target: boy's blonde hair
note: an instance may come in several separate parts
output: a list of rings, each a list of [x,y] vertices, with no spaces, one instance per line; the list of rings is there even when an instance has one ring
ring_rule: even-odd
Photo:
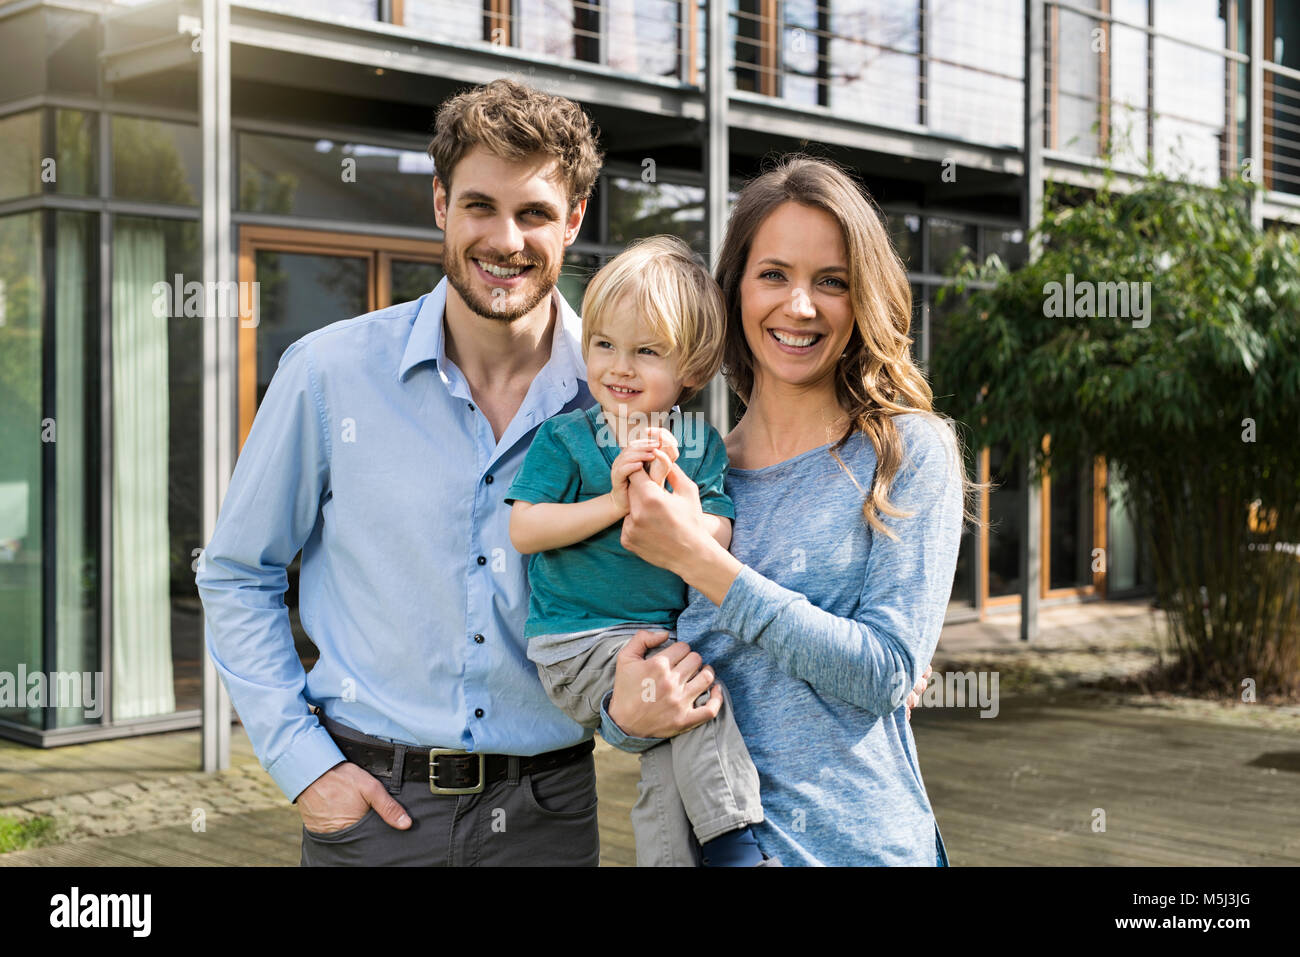
[[[698,386],[685,385],[677,403],[683,404],[701,391],[720,369],[725,345],[726,311],[722,292],[699,257],[683,240],[669,235],[658,235],[634,242],[599,270],[588,284],[582,302],[582,353],[585,361],[593,335],[600,332],[627,295],[653,330],[669,347],[668,354],[678,362],[678,372],[683,381],[698,381]]]

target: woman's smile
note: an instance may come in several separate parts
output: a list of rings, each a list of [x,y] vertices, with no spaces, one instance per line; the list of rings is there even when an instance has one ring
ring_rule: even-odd
[[[793,355],[806,355],[812,352],[814,348],[825,336],[820,333],[800,333],[785,329],[768,329],[769,336],[773,339],[781,351]]]

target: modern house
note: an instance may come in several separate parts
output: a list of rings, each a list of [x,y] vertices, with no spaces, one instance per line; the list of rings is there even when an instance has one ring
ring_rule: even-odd
[[[458,88],[508,74],[579,101],[598,123],[608,161],[560,286],[575,307],[591,270],[639,235],[677,232],[706,255],[716,246],[730,196],[771,154],[810,149],[856,170],[881,205],[915,288],[915,354],[923,364],[944,348],[945,312],[934,299],[955,259],[996,254],[1015,265],[1027,256],[1025,236],[1046,181],[1096,182],[1104,154],[1136,169],[1140,158],[1208,180],[1248,174],[1262,182],[1256,222],[1300,220],[1300,0],[698,0],[233,0],[22,0],[0,4],[0,735],[43,746],[205,724],[215,767],[229,704],[204,668],[203,621],[192,567],[213,525],[235,458],[283,348],[313,328],[424,294],[440,279],[440,234],[433,222],[427,141],[435,106]],[[1039,488],[1003,467],[1007,449],[971,450],[971,473],[1000,483],[981,503],[994,527],[965,536],[949,618],[1022,611],[1028,637],[1040,603],[1131,595],[1144,587],[1145,566],[1119,484],[1099,460],[1058,468]],[[44,708],[12,675],[102,674],[98,715],[82,701]],[[718,381],[699,405],[724,429],[735,409]],[[232,293],[209,303],[204,288]]]

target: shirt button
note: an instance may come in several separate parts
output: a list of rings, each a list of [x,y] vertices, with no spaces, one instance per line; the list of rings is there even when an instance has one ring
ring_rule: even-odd
[[[482,644],[485,640],[484,635],[480,634],[475,634],[472,639],[477,643]]]
[[[485,715],[483,709],[479,708],[475,710],[475,718],[481,718]]]
[[[484,481],[487,484],[492,484],[495,478],[490,474],[485,477]]]
[[[472,403],[468,403],[468,408],[471,412],[475,411],[475,407]]]
[[[478,565],[482,566],[486,564],[486,557],[479,555],[476,560]]]

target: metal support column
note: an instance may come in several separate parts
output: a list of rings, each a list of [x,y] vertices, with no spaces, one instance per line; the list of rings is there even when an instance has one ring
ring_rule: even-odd
[[[710,266],[716,267],[726,222],[730,164],[727,110],[730,81],[726,44],[728,7],[722,0],[707,0],[706,52],[706,138],[704,154],[706,181],[706,222]],[[728,390],[724,379],[719,374],[709,385],[707,393],[708,413],[711,422],[724,436],[730,429]]]
[[[1250,4],[1249,83],[1248,129],[1249,141],[1248,151],[1254,182],[1260,185],[1261,190],[1251,197],[1251,217],[1254,225],[1258,230],[1263,228],[1262,191],[1264,180],[1264,73],[1263,64],[1268,55],[1264,48],[1265,22],[1265,0],[1242,0]]]
[[[1025,227],[1028,237],[1040,221],[1043,192],[1044,68],[1044,0],[1025,0],[1024,186],[1023,195]],[[1026,642],[1037,637],[1041,570],[1041,484],[1031,480],[1026,462],[1022,503],[1023,529],[1020,552],[1021,601],[1020,638]],[[1029,239],[1028,253],[1031,260],[1037,258],[1042,246],[1035,235]],[[1030,456],[1036,450],[1025,450]]]
[[[231,223],[231,177],[230,14],[228,0],[203,0],[200,42],[200,90],[203,145],[203,278],[206,289],[221,289],[234,280]],[[205,316],[203,343],[203,527],[204,545],[210,540],[233,467],[234,447],[234,370],[237,318],[221,316]],[[202,770],[214,771],[229,768],[231,703],[210,656],[205,651],[203,671]],[[221,301],[213,295],[209,302]]]

